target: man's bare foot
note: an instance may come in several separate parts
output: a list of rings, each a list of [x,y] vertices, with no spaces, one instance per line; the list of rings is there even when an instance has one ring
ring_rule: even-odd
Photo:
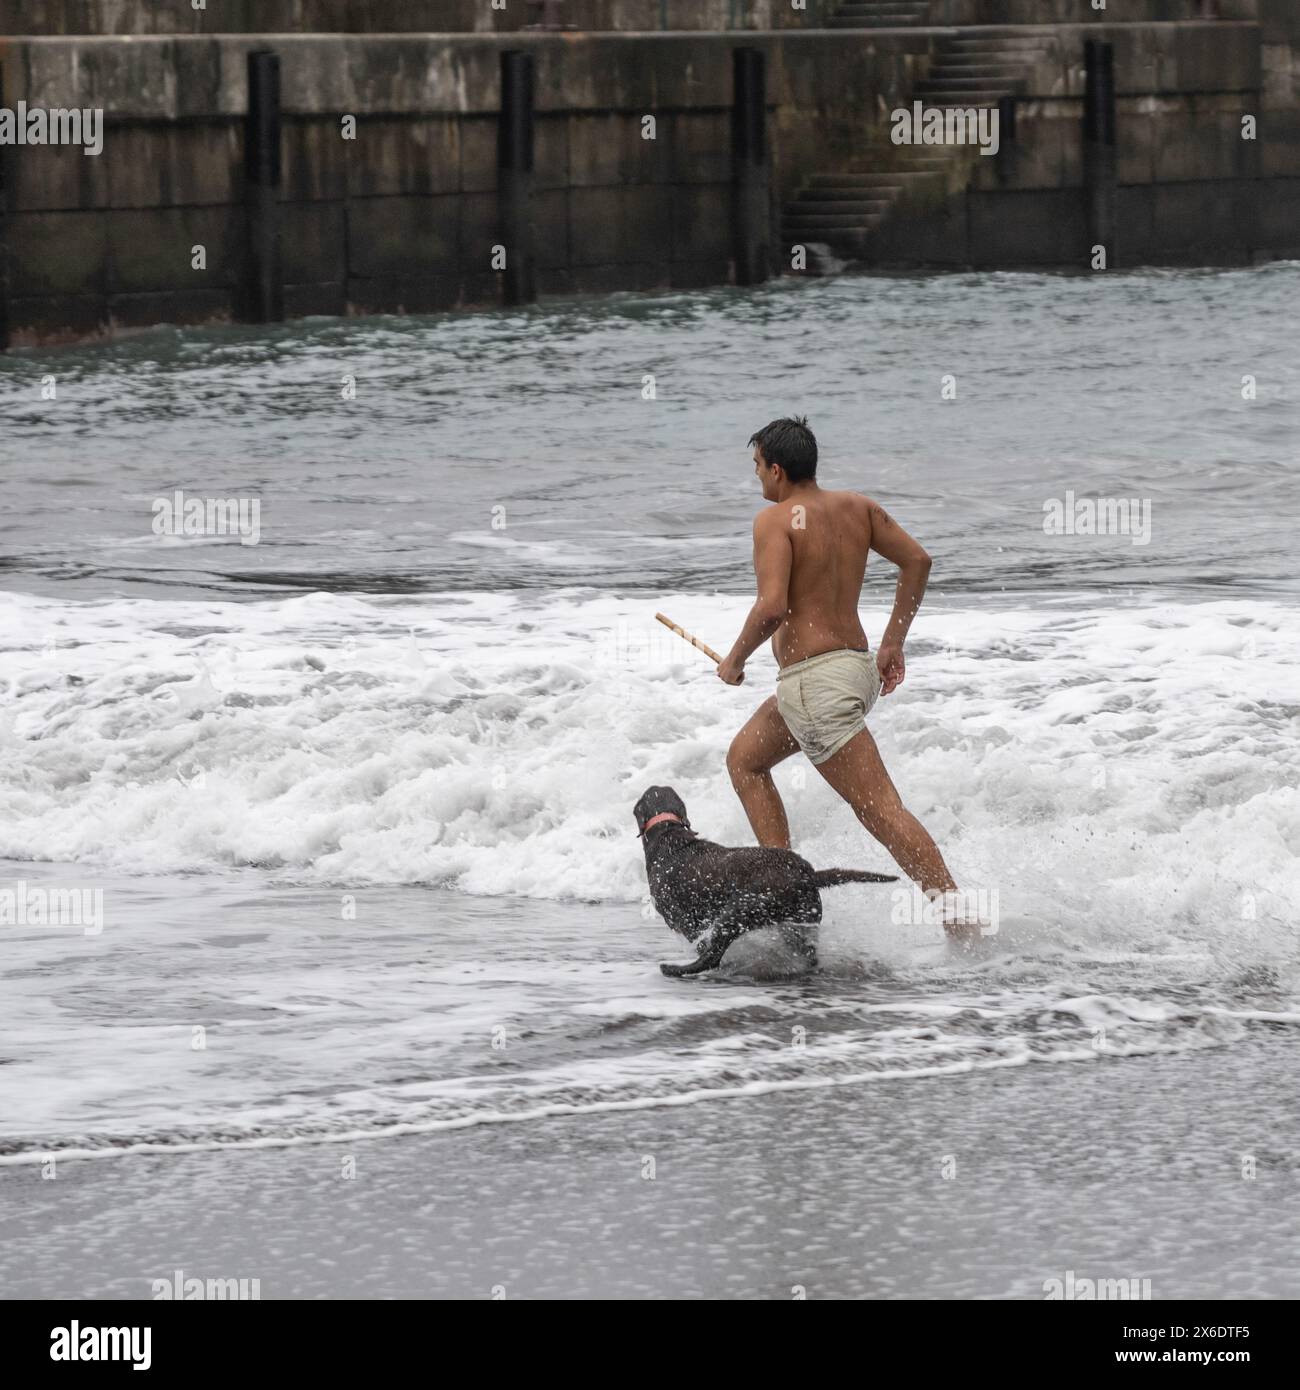
[[[952,890],[941,893],[933,892],[929,895],[931,902],[937,905],[946,936],[952,943],[969,945],[992,933],[991,924],[981,916],[976,903],[971,901],[961,890]]]

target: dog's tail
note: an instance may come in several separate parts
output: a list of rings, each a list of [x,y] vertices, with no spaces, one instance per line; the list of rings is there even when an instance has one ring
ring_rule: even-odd
[[[813,883],[818,889],[845,884],[861,882],[879,883],[898,881],[898,876],[857,870],[834,868],[814,872]]]

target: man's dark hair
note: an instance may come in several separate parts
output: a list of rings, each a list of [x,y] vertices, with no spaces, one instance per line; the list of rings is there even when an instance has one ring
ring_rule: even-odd
[[[814,479],[818,460],[818,447],[814,434],[808,426],[806,417],[788,417],[773,421],[752,436],[748,443],[752,446],[757,445],[769,466],[776,465],[781,467],[792,483]]]

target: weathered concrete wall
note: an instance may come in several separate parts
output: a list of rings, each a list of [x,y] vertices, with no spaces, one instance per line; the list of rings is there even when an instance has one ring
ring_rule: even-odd
[[[1259,22],[1264,26],[1264,43],[1300,43],[1300,6],[1293,0],[1257,0]]]
[[[498,236],[495,156],[500,52],[524,45],[538,56],[537,217],[540,289],[545,293],[721,284],[732,276],[730,122],[734,35],[605,36],[276,36],[284,77],[284,250],[289,314],[418,311],[497,302],[500,288],[489,257]],[[926,214],[900,219],[881,244],[881,258],[898,264],[1080,264],[1080,135],[1083,38],[1108,37],[1116,46],[1125,260],[1240,261],[1300,250],[1300,104],[1293,86],[1300,41],[1286,12],[1256,24],[1061,26],[1022,107],[1015,159],[976,159],[970,188]],[[105,153],[96,160],[73,148],[3,149],[11,320],[17,339],[100,332],[104,327],[230,317],[245,268],[242,151],[246,53],[266,39],[235,37],[16,39],[0,46],[6,105],[103,107],[108,118]],[[809,174],[857,157],[910,93],[952,31],[913,28],[853,37],[816,31],[746,36],[769,55],[774,214]],[[1260,141],[1240,141],[1240,116],[1259,113]],[[357,140],[343,139],[342,116],[357,117]],[[642,139],[642,119],[654,115],[657,139]],[[191,265],[196,245],[206,247],[206,267]]]
[[[1261,32],[1257,25],[1249,23],[1193,24],[1160,24],[1059,25],[1046,36],[1049,56],[1034,67],[1029,98],[1069,97],[1082,99],[1084,88],[1083,46],[1086,39],[1099,39],[1114,45],[1116,90],[1119,97],[1142,95],[1217,93],[1222,92],[1254,93],[1259,89]]]
[[[733,38],[686,36],[275,37],[283,65],[285,254],[290,314],[432,310],[498,301],[490,253],[498,239],[496,145],[500,52],[525,44],[538,56],[536,214],[542,292],[725,284],[732,275],[730,120]],[[244,264],[242,139],[247,53],[263,39],[186,38],[13,41],[2,56],[7,104],[101,107],[109,114],[104,154],[89,159],[78,149],[29,148],[7,150],[11,320],[20,336],[232,315]],[[858,137],[882,103],[902,102],[937,40],[933,34],[894,36],[868,47],[843,45],[827,35],[756,36],[770,56],[769,91],[778,198],[816,155]],[[342,139],[341,116],[357,116],[358,139]],[[207,247],[206,269],[190,266],[195,245]],[[656,140],[641,138],[645,115],[656,117]]]
[[[1300,253],[1300,95],[1288,89],[1284,102],[1271,108],[1266,96],[1261,27],[1249,23],[1058,26],[1026,96],[1017,105],[1018,140],[997,159],[972,155],[970,189],[929,213],[889,228],[879,250],[885,260],[962,265],[1086,265],[1082,196],[1083,40],[1096,37],[1115,45],[1119,201],[1119,256],[1121,264],[1180,263],[1244,263]],[[1244,117],[1256,118],[1257,139],[1244,139]]]
[[[536,17],[523,0],[503,0],[504,9],[494,9],[490,0],[205,0],[206,9],[194,10],[188,0],[0,0],[0,34],[33,36],[162,35],[365,32],[496,33],[517,31]],[[840,8],[840,0],[808,0],[797,10],[790,0],[564,0],[564,20],[580,31],[630,32],[818,28]],[[1296,9],[1291,0],[1110,0],[1107,10],[1094,11],[1086,0],[929,0],[929,26],[1168,22],[1195,19],[1255,19],[1270,10]]]
[[[933,25],[1059,25],[1175,22],[1193,20],[1255,20],[1261,4],[1289,4],[1292,0],[1108,0],[1105,10],[1094,10],[1088,0],[929,0],[928,22]]]
[[[504,0],[504,8],[493,8],[491,0],[206,0],[206,9],[194,10],[189,0],[0,0],[0,34],[31,36],[153,36],[276,33],[500,33],[517,31],[537,18],[522,0]],[[799,11],[787,0],[564,0],[563,20],[582,31],[679,31],[817,27],[824,6],[833,12],[839,0],[811,0]]]
[[[1284,167],[1288,151],[1300,147],[1300,0],[1258,0],[1261,27],[1262,115],[1270,135],[1263,166],[1267,171]]]

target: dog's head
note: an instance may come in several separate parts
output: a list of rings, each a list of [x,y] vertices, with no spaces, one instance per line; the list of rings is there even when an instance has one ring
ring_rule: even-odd
[[[652,786],[645,791],[634,807],[634,815],[638,829],[638,835],[644,835],[647,825],[657,817],[663,815],[673,816],[683,824],[689,826],[685,804],[672,787]],[[664,820],[661,824],[672,823]]]

